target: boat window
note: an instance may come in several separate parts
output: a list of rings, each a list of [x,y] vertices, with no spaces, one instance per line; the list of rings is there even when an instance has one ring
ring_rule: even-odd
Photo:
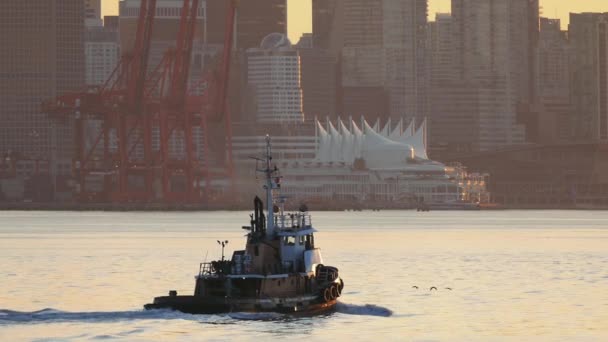
[[[305,240],[306,238],[305,245],[307,250],[313,249],[314,247],[314,238],[312,234],[308,235],[306,235]]]
[[[305,244],[306,236],[299,236],[299,245],[303,245]]]
[[[294,246],[296,241],[296,240],[294,236],[286,236],[283,241],[285,246]]]
[[[254,252],[255,256],[259,256],[259,246],[255,245],[257,246],[254,246]]]

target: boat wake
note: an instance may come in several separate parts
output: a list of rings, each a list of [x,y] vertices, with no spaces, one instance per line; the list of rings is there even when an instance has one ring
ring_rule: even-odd
[[[237,313],[232,313],[228,314],[229,317],[236,320],[264,321],[270,321],[283,320],[289,317],[285,314],[275,313],[253,313],[239,312]]]
[[[369,316],[385,317],[389,317],[393,315],[393,311],[389,309],[384,307],[371,304],[365,304],[361,305],[353,304],[342,303],[338,302],[336,306],[336,312],[344,314],[354,315]]]
[[[104,322],[114,322],[144,320],[187,320],[196,321],[213,324],[227,324],[234,320],[263,321],[275,321],[288,319],[289,315],[277,313],[232,313],[221,315],[192,315],[170,310],[142,310],[107,312],[68,312],[49,308],[42,310],[27,312],[0,309],[0,325],[27,323],[81,322],[89,322],[93,323]],[[386,317],[392,316],[393,312],[390,309],[371,304],[359,305],[354,304],[338,303],[336,306],[336,312],[351,315]]]
[[[184,314],[168,310],[136,311],[106,312],[69,312],[48,308],[42,310],[27,312],[8,310],[0,310],[0,325],[5,324],[32,323],[59,322],[79,322],[83,321],[94,322],[107,322],[135,320],[174,319],[188,319],[189,315]]]

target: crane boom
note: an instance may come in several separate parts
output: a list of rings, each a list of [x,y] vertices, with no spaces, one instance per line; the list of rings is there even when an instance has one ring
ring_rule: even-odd
[[[220,67],[219,84],[219,90],[217,96],[216,104],[217,115],[224,116],[227,114],[227,97],[231,65],[231,61],[232,49],[234,41],[234,30],[236,14],[238,4],[237,0],[229,0],[226,23],[224,42],[224,46],[221,65]]]
[[[172,79],[170,91],[170,97],[174,103],[181,107],[185,104],[187,93],[188,83],[195,30],[196,26],[198,11],[200,4],[200,0],[184,0],[181,14],[180,25],[176,46],[172,74]]]
[[[128,101],[133,110],[138,113],[142,110],[144,99],[145,88],[153,27],[156,13],[156,0],[141,0],[140,9],[134,47],[132,52],[132,56],[130,72],[128,76]]]

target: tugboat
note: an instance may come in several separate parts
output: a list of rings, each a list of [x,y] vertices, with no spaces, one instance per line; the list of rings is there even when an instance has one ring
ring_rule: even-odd
[[[254,212],[250,216],[250,225],[241,227],[248,231],[246,247],[242,250],[234,251],[230,260],[224,259],[200,264],[193,295],[178,295],[176,291],[170,291],[169,296],[155,297],[153,303],[144,305],[144,309],[170,309],[192,314],[207,314],[237,312],[273,312],[310,315],[328,312],[335,307],[344,287],[344,283],[339,274],[338,268],[324,265],[320,249],[315,246],[314,234],[316,230],[312,226],[311,217],[306,206],[302,204],[297,212],[286,212],[284,208],[285,198],[279,196],[281,176],[277,167],[272,165],[270,136],[266,136],[266,157],[258,160],[263,166],[256,171],[265,174],[266,212],[262,200],[257,196],[254,200]]]

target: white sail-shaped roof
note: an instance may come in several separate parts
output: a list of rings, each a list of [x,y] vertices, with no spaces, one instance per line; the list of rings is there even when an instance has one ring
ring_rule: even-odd
[[[364,126],[365,138],[362,150],[362,157],[365,159],[367,167],[373,169],[387,169],[403,167],[407,162],[408,159],[414,157],[414,149],[410,146],[406,144],[393,141],[376,132],[368,123],[364,121]]]
[[[401,138],[408,138],[414,135],[415,131],[416,121],[414,117],[406,129],[402,132]]]
[[[363,158],[370,169],[393,169],[401,167],[408,163],[408,159],[417,159],[428,160],[426,136],[427,124],[426,119],[422,124],[412,135],[407,132],[415,126],[411,123],[406,132],[402,132],[403,122],[399,122],[391,132],[390,122],[385,125],[383,130],[379,132],[362,119],[362,131],[352,119],[346,124],[339,119],[336,126],[328,120],[326,127],[316,120],[318,141],[316,160],[323,163],[344,163],[351,166],[357,158]]]
[[[319,121],[316,121],[319,140],[317,152],[317,161],[324,163],[327,163],[331,161],[331,138],[328,133],[323,127]]]
[[[410,145],[414,148],[416,157],[423,159],[428,160],[427,150],[426,143],[426,135],[427,123],[425,119],[422,125],[416,131],[412,136],[405,138],[403,135],[399,141],[400,142]]]
[[[373,130],[376,132],[378,132],[380,129],[380,122],[379,118],[378,118],[373,126]],[[365,126],[365,122],[367,121],[364,120],[363,126]]]
[[[364,140],[364,135],[360,128],[357,125],[353,120],[351,120],[351,124],[353,133],[354,145],[354,157],[357,158],[362,158],[362,148]]]
[[[344,161],[348,164],[352,164],[355,159],[355,151],[354,136],[342,121],[343,120],[339,120],[339,129],[342,136],[342,152]]]
[[[387,138],[391,137],[390,136],[391,131],[390,130],[390,125],[391,123],[390,118],[389,118],[384,126],[384,127],[380,132],[381,135]]]
[[[331,137],[331,157],[333,162],[343,162],[342,143],[342,137],[340,133],[336,129],[331,122],[328,123],[329,129],[329,133]]]
[[[392,140],[397,141],[400,137],[402,135],[403,123],[403,119],[401,119],[391,133],[389,137]]]

